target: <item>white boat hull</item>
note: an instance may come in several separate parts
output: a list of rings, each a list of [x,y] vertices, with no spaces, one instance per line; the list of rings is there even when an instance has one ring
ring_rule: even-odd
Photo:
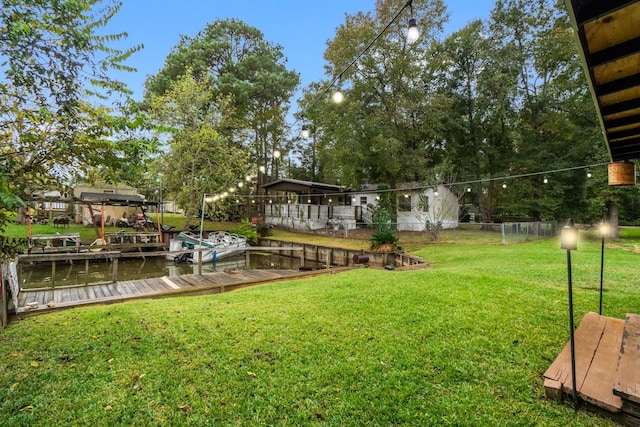
[[[193,234],[180,233],[176,239],[171,239],[169,247],[170,253],[166,255],[167,259],[176,261],[180,260],[194,263],[198,263],[201,256],[203,263],[208,263],[240,254],[244,251],[247,245],[246,238],[228,233],[221,233],[210,233],[214,238],[201,239]],[[185,249],[200,249],[204,249],[199,252],[180,252]]]

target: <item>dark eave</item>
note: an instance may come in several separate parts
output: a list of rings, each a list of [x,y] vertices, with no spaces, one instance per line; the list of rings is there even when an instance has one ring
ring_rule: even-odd
[[[289,179],[280,179],[263,185],[262,187],[269,192],[281,191],[286,192],[291,192],[299,194],[310,194],[328,192],[340,192],[340,185],[335,185],[315,182]]]
[[[600,121],[612,161],[630,160],[640,158],[640,0],[631,1],[613,0],[565,0],[570,17],[579,42],[579,49],[586,75],[596,106]]]

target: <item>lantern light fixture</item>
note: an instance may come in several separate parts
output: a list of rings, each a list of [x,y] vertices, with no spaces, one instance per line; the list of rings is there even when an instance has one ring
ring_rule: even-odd
[[[578,234],[578,230],[575,226],[573,219],[569,218],[566,223],[561,232],[561,248],[566,249],[567,255],[568,298],[569,314],[570,344],[571,373],[572,377],[572,395],[575,407],[577,407],[578,403],[577,391],[576,368],[575,343],[574,330],[574,317],[572,289],[571,250],[577,250]]]

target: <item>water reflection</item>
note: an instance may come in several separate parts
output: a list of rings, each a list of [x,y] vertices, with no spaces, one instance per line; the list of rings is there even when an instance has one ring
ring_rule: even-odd
[[[64,286],[88,284],[110,281],[112,277],[112,263],[105,261],[90,261],[87,265],[83,261],[70,264],[60,262],[56,263],[55,276],[52,276],[52,270],[51,263],[42,263],[31,265],[21,265],[19,275],[20,282],[23,289],[31,289],[55,286]],[[197,274],[199,265],[188,263],[175,263],[162,257],[144,259],[140,258],[123,258],[118,260],[118,281],[123,281],[166,276],[173,277],[185,274]],[[296,257],[281,256],[273,254],[250,253],[249,267],[247,267],[245,254],[213,263],[206,263],[202,265],[203,273],[218,271],[229,271],[251,269],[290,269],[297,270],[300,266],[300,259]],[[314,266],[311,262],[305,261],[305,266]]]

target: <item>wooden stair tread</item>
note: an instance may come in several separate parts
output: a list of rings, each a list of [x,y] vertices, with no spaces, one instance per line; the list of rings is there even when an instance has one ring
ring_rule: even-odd
[[[576,372],[576,384],[578,396],[588,402],[611,412],[619,412],[622,407],[622,401],[620,397],[613,394],[613,387],[615,380],[616,368],[624,324],[624,320],[601,316],[595,313],[587,313],[582,320],[574,333]],[[559,398],[564,394],[572,395],[571,353],[570,342],[568,342],[559,355],[544,374],[544,385],[548,396]]]
[[[626,314],[625,324],[620,351],[617,376],[614,386],[614,394],[632,402],[636,404],[640,404],[640,315],[634,314]]]

